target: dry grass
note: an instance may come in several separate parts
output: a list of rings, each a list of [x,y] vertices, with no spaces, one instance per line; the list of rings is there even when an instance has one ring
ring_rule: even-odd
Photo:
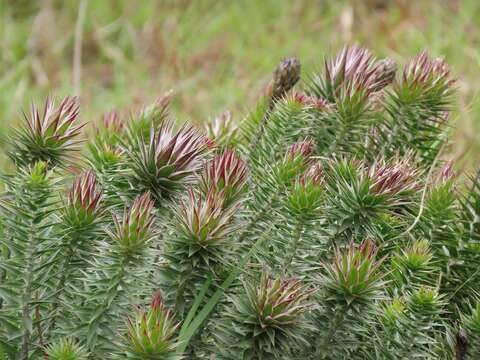
[[[452,148],[448,152],[448,157],[463,158],[466,153],[473,155],[467,164],[460,160],[460,166],[469,166],[480,159],[479,133],[480,127],[480,103],[477,98],[480,87],[480,23],[480,4],[477,0],[451,1],[430,0],[415,2],[405,0],[335,1],[264,1],[248,0],[219,2],[215,1],[98,1],[86,0],[85,20],[79,23],[79,5],[83,2],[0,0],[0,117],[3,121],[0,128],[3,133],[32,99],[38,101],[48,94],[60,96],[80,91],[84,119],[94,121],[113,107],[123,110],[144,104],[171,88],[175,91],[174,111],[180,120],[188,119],[199,123],[230,108],[237,119],[254,103],[264,87],[275,64],[284,56],[296,55],[302,59],[305,74],[322,64],[323,56],[336,50],[345,43],[358,42],[373,49],[376,54],[389,56],[400,62],[427,47],[433,55],[445,56],[458,78],[459,93],[458,110],[455,114]],[[80,45],[81,55],[74,66],[74,56]],[[82,38],[75,53],[75,39]]]

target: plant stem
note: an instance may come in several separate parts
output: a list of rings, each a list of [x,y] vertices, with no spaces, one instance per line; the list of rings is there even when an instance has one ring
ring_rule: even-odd
[[[330,323],[329,330],[326,336],[322,340],[316,350],[315,355],[316,358],[324,358],[327,354],[330,345],[339,327],[344,320],[346,314],[351,307],[352,301],[342,308],[343,309],[338,310]]]
[[[93,349],[96,341],[97,326],[94,326],[101,320],[102,320],[108,310],[110,309],[111,305],[117,296],[119,287],[124,278],[125,270],[131,260],[127,257],[123,257],[118,267],[116,274],[112,277],[112,281],[108,288],[109,289],[103,301],[100,305],[100,310],[96,310],[94,316],[90,319],[88,329],[89,337],[88,335],[87,346],[88,348]]]
[[[294,258],[297,251],[298,247],[301,242],[302,238],[302,234],[304,230],[304,221],[301,217],[295,226],[295,230],[294,232],[295,234],[293,240],[289,242],[289,246],[287,249],[285,258],[282,269],[283,269],[285,273],[286,273]]]
[[[56,324],[57,316],[56,312],[60,305],[61,293],[63,292],[65,285],[67,279],[70,279],[70,267],[68,266],[74,257],[74,252],[71,243],[67,250],[63,261],[60,267],[59,273],[62,274],[60,278],[54,292],[56,295],[53,302],[51,311],[52,315],[52,319],[50,324],[47,328],[54,329]]]
[[[37,242],[33,234],[37,234],[36,228],[33,220],[29,222],[31,231],[27,243],[28,250],[27,257],[26,278],[24,291],[22,297],[22,309],[21,311],[22,315],[23,329],[22,340],[21,359],[28,360],[29,356],[29,344],[31,336],[31,329],[33,320],[30,316],[30,303],[32,299],[32,292],[33,272],[35,261],[35,254],[37,250]],[[32,218],[35,219],[35,214]]]

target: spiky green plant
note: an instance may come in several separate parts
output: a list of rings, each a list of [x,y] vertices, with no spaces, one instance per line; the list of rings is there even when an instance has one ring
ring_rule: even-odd
[[[180,323],[175,323],[171,310],[167,310],[164,305],[160,294],[156,293],[153,298],[148,311],[142,310],[138,310],[135,318],[128,320],[128,332],[124,339],[126,358],[134,360],[142,360],[146,359],[157,360],[178,360],[182,357],[175,354],[175,343]]]
[[[75,159],[71,153],[79,147],[81,125],[76,98],[67,98],[57,107],[48,99],[43,112],[35,108],[18,130],[13,130],[9,152],[14,171],[1,176],[3,190],[0,199],[0,358],[11,359],[208,359],[265,360],[372,359],[474,359],[479,356],[480,171],[472,177],[454,173],[455,164],[444,161],[450,111],[454,108],[455,87],[446,63],[423,52],[402,68],[389,59],[377,59],[361,46],[349,46],[325,63],[325,68],[300,81],[300,62],[294,58],[283,60],[274,72],[270,88],[257,106],[236,125],[227,113],[207,127],[207,134],[189,124],[178,127],[168,109],[173,93],[167,93],[141,111],[126,117],[110,111],[88,136],[86,158]]]
[[[11,159],[19,166],[24,166],[32,164],[38,161],[43,161],[48,162],[49,166],[64,165],[69,153],[73,150],[77,149],[79,141],[77,138],[84,124],[78,124],[77,120],[79,112],[79,104],[75,97],[70,98],[66,97],[56,108],[53,99],[47,99],[43,111],[39,109],[32,104],[31,116],[24,115],[25,123],[19,130],[15,130],[13,145],[10,154]]]
[[[84,360],[88,359],[88,353],[84,347],[76,343],[70,338],[66,338],[58,341],[54,343],[49,345],[46,349],[46,358],[53,360]]]
[[[295,279],[270,278],[267,272],[263,270],[258,284],[244,283],[245,294],[233,298],[223,314],[216,333],[220,346],[222,358],[229,359],[254,359],[287,358],[295,353],[300,348],[308,345],[307,339],[302,336],[302,329],[308,329],[310,325],[303,315],[309,311],[315,306],[311,300],[315,290]]]
[[[142,135],[130,134],[126,148],[128,163],[133,175],[132,182],[137,190],[150,191],[159,202],[163,198],[168,196],[182,185],[192,179],[195,174],[199,172],[202,164],[201,157],[208,151],[210,144],[207,138],[190,126],[184,126],[176,132],[171,122],[163,121],[156,131],[153,126],[150,131],[150,135],[146,138]]]

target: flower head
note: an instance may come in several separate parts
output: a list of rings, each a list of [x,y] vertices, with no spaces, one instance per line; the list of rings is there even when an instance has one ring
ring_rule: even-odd
[[[129,319],[127,324],[128,328],[127,336],[124,339],[126,353],[129,359],[136,360],[152,359],[173,360],[178,360],[182,357],[175,354],[180,323],[176,323],[172,311],[165,308],[161,295],[158,292],[153,298],[150,307],[147,311],[139,309],[134,319]]]
[[[98,186],[94,173],[90,169],[81,176],[76,178],[67,194],[65,209],[65,218],[68,223],[82,226],[92,224],[97,219],[100,207],[101,191]]]
[[[200,176],[199,186],[203,194],[207,194],[211,189],[218,193],[223,192],[225,202],[224,206],[227,207],[234,203],[238,202],[247,190],[248,170],[245,161],[235,152],[231,150],[225,150],[223,153],[215,155],[213,159],[204,163],[203,169]]]
[[[344,251],[337,250],[335,256],[333,263],[324,265],[324,272],[320,278],[322,284],[329,295],[347,303],[348,304],[354,301],[361,302],[365,301],[367,302],[380,296],[383,286],[382,277],[379,268],[384,259],[376,260],[378,249],[370,240],[364,240],[360,245],[352,244]]]
[[[301,65],[299,60],[295,58],[287,58],[282,60],[275,70],[273,76],[273,80],[271,86],[271,96],[273,99],[277,99],[281,98],[297,83],[300,78]]]
[[[362,91],[364,97],[368,97],[369,95],[382,89],[391,83],[395,77],[396,67],[395,63],[389,59],[385,59],[377,61],[367,49],[355,45],[348,47],[344,47],[337,55],[334,59],[326,61],[325,68],[325,76],[322,93],[331,101],[342,93],[348,97],[352,97],[355,92]]]
[[[212,188],[206,195],[196,195],[192,188],[188,188],[188,199],[181,202],[181,206],[176,218],[176,229],[179,236],[178,240],[186,244],[189,248],[190,256],[203,249],[210,251],[214,248],[224,244],[230,234],[231,234],[237,229],[237,225],[233,222],[235,214],[239,211],[239,204],[226,209],[224,207],[225,198],[222,190],[219,194]]]
[[[206,140],[205,136],[190,126],[182,126],[178,131],[174,131],[172,122],[164,121],[156,132],[152,127],[148,142],[145,142],[143,138],[137,138],[132,141],[136,142],[134,149],[127,149],[130,162],[135,178],[143,189],[151,191],[157,200],[168,195],[184,183],[189,181],[195,173],[199,172],[202,166],[202,156],[210,149]]]
[[[390,84],[394,81],[397,69],[396,63],[392,59],[386,58],[380,60],[376,63],[375,70],[373,73],[373,77],[370,84],[370,92],[377,92],[381,90]]]
[[[71,338],[64,338],[47,346],[45,350],[47,356],[49,360],[87,360],[89,354],[85,348],[77,343]]]
[[[260,283],[256,288],[254,292],[252,288],[247,289],[249,300],[256,313],[258,323],[262,329],[269,328],[275,328],[280,330],[284,327],[296,324],[301,319],[301,315],[311,310],[314,304],[307,302],[315,292],[315,289],[310,288],[303,284],[300,280],[292,279],[280,279],[282,278],[271,279],[264,269],[261,275]]]
[[[307,138],[300,142],[298,142],[293,144],[288,148],[287,155],[290,159],[294,159],[300,157],[307,159],[313,152],[315,147],[315,143],[313,139],[309,138]]]
[[[154,221],[154,213],[153,215],[154,203],[148,191],[142,195],[137,197],[130,208],[125,208],[122,219],[120,219],[114,214],[115,232],[110,235],[116,242],[116,244],[122,252],[133,254],[140,252],[145,248],[145,246],[154,235],[152,229]]]
[[[370,189],[374,194],[383,195],[388,197],[401,196],[412,192],[418,189],[419,185],[417,181],[418,173],[418,169],[414,167],[411,157],[407,156],[400,158],[397,156],[392,160],[387,162],[385,159],[381,158],[368,168],[368,176],[371,181]]]
[[[444,59],[440,58],[433,59],[429,56],[428,52],[424,50],[407,64],[404,69],[403,76],[403,82],[408,86],[414,88],[418,87],[424,89],[431,89],[440,86],[439,90],[447,92],[451,84],[455,81],[449,78],[450,72],[448,67]]]
[[[32,104],[31,117],[25,116],[25,126],[16,132],[13,146],[13,150],[10,155],[15,163],[22,166],[32,164],[37,161],[45,161],[51,166],[60,165],[70,152],[77,149],[77,146],[80,141],[76,140],[82,128],[86,124],[78,124],[77,119],[79,111],[79,106],[77,98],[73,97],[65,97],[57,108],[55,107],[54,101],[48,98],[42,112]]]
[[[291,358],[298,347],[308,345],[308,342],[304,335],[306,330],[313,330],[305,315],[316,307],[311,299],[317,290],[304,284],[299,280],[291,278],[271,278],[264,268],[258,281],[244,282],[245,294],[236,295],[232,300],[233,306],[226,308],[223,316],[228,318],[228,327],[218,327],[218,339],[230,359],[240,359],[245,354],[252,354],[267,359]]]

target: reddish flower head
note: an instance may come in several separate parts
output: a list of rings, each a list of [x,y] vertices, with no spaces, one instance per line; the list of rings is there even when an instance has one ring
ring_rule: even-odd
[[[195,194],[192,188],[188,188],[188,200],[182,201],[180,210],[176,217],[177,221],[176,231],[179,236],[179,240],[188,245],[192,252],[194,249],[209,248],[223,244],[231,233],[236,230],[238,226],[232,221],[239,208],[239,204],[224,210],[224,196],[222,191],[218,194],[212,187],[209,192],[204,196]]]
[[[147,242],[153,237],[153,233],[152,229],[155,217],[153,213],[154,207],[154,203],[148,191],[142,195],[137,197],[129,209],[125,208],[122,220],[116,217],[118,216],[114,216],[115,228],[115,233],[111,234],[112,238],[114,239],[121,250],[125,252],[132,253],[143,250]]]
[[[368,168],[368,175],[372,182],[370,189],[375,193],[378,194],[393,196],[400,195],[414,191],[418,189],[419,185],[417,181],[418,169],[413,166],[411,158],[407,156],[402,159],[396,158],[389,162],[387,162],[383,159],[381,159]]]
[[[85,225],[89,224],[95,221],[100,207],[101,191],[98,186],[94,173],[90,169],[81,176],[76,178],[72,186],[67,194],[66,213],[66,217],[69,222],[74,222],[78,224]]]
[[[141,138],[137,138],[137,143],[134,149],[127,149],[131,162],[132,169],[139,185],[143,188],[152,192],[157,199],[167,196],[181,185],[190,180],[192,176],[200,171],[202,166],[202,156],[210,150],[209,146],[205,136],[194,128],[190,126],[184,126],[175,132],[172,122],[164,121],[155,133],[152,127],[148,144]]]
[[[25,114],[25,125],[21,130],[16,133],[16,138],[14,144],[14,151],[10,154],[15,162],[21,165],[31,164],[37,161],[45,161],[52,165],[58,165],[64,160],[69,152],[77,149],[77,145],[80,141],[75,139],[79,134],[82,128],[85,124],[78,124],[77,120],[79,112],[79,105],[76,97],[65,97],[57,108],[51,98],[47,98],[43,111],[41,113],[33,104],[30,117]]]
[[[222,191],[224,195],[225,201],[224,207],[227,207],[233,203],[237,202],[247,190],[248,170],[245,161],[237,154],[231,150],[225,150],[223,153],[215,155],[211,161],[204,163],[203,170],[200,177],[199,185],[202,192],[206,195],[212,189],[218,193]]]
[[[287,152],[287,157],[293,159],[298,157],[302,157],[307,159],[313,152],[315,148],[315,144],[314,140],[310,138],[306,138],[306,139],[300,142],[295,143],[290,146]]]
[[[336,92],[341,89],[347,96],[351,96],[353,92],[359,90],[364,91],[364,95],[367,96],[382,89],[391,83],[395,77],[396,67],[395,63],[389,59],[385,59],[377,61],[367,49],[356,46],[350,46],[342,49],[335,59],[326,62],[326,70],[325,81],[329,88]]]
[[[403,74],[403,82],[411,87],[431,88],[439,85],[443,91],[448,91],[451,84],[455,81],[449,78],[450,72],[447,65],[444,60],[440,58],[432,59],[425,50],[424,50],[406,65]]]
[[[282,278],[271,279],[263,269],[259,286],[255,289],[255,293],[249,292],[249,299],[256,310],[257,314],[257,318],[260,323],[259,325],[263,328],[271,327],[280,329],[285,326],[290,326],[295,324],[301,320],[300,316],[312,309],[313,304],[307,302],[317,290],[309,288],[299,280],[295,279],[280,279]]]

